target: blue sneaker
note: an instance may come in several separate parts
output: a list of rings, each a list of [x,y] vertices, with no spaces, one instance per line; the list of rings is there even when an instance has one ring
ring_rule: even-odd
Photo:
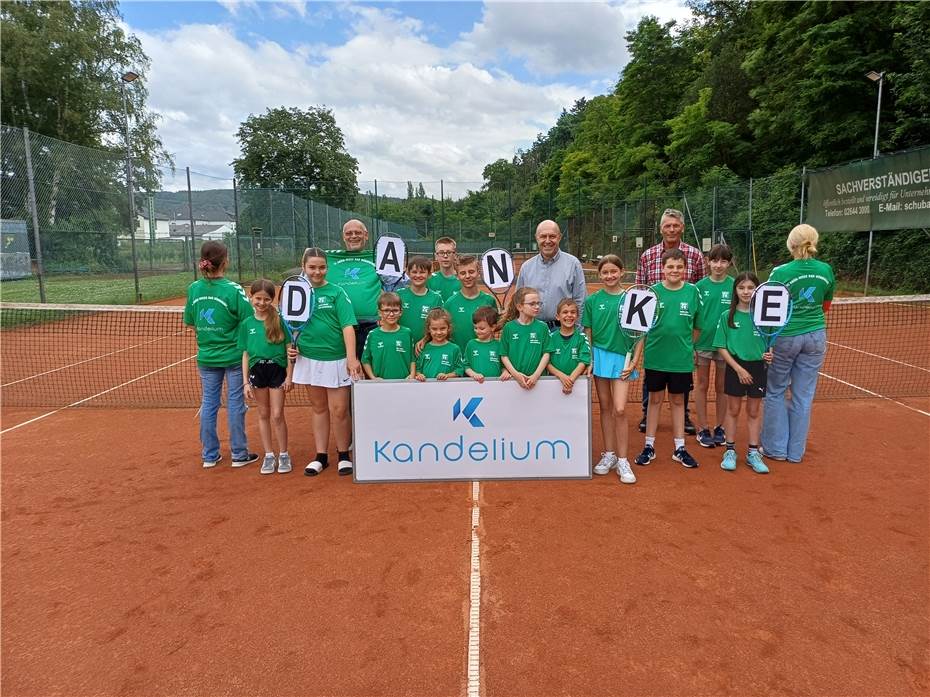
[[[715,441],[714,437],[709,429],[703,429],[697,433],[696,438],[697,442],[703,447],[708,448],[715,448]]]
[[[672,456],[672,459],[681,463],[685,468],[697,468],[699,464],[686,450],[686,449],[682,447],[675,450]]]
[[[713,440],[715,445],[724,446],[726,442],[725,431],[721,424],[714,428],[713,433]]]
[[[646,445],[641,453],[635,458],[634,463],[640,466],[645,466],[655,459],[655,451],[654,447],[650,445]]]
[[[728,449],[725,453],[721,464],[721,468],[726,471],[735,471],[737,466],[737,455],[735,451]]]
[[[763,461],[759,453],[755,451],[748,453],[746,460],[747,464],[757,473],[762,474],[769,473],[769,470]]]

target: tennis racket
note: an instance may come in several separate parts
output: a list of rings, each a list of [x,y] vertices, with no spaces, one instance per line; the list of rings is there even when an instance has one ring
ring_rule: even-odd
[[[382,290],[392,292],[406,285],[407,278],[405,274],[407,253],[405,241],[399,236],[383,234],[377,239],[375,260],[377,272],[382,284]]]
[[[633,341],[626,355],[624,366],[629,365],[636,347],[656,324],[660,315],[658,298],[655,292],[651,287],[644,285],[632,285],[623,292],[618,307],[618,322],[621,333]],[[636,379],[638,375],[634,370],[627,379]]]
[[[790,291],[784,284],[776,282],[766,282],[757,286],[750,300],[750,315],[754,328],[762,337],[766,348],[766,352],[770,351],[775,341],[787,325],[793,312],[793,302]]]
[[[503,308],[506,296],[516,279],[514,269],[513,259],[510,252],[501,248],[487,250],[481,258],[481,267],[482,279],[486,287],[491,291],[501,308]]]
[[[280,313],[291,340],[291,345],[296,349],[300,334],[310,321],[315,309],[315,292],[308,279],[303,276],[291,276],[282,283],[280,295]]]

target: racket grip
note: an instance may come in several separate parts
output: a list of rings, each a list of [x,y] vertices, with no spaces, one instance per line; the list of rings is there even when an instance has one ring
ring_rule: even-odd
[[[628,351],[625,357],[624,368],[625,369],[628,367],[632,359],[632,350]]]
[[[297,342],[296,337],[292,340],[291,345],[291,347],[296,350],[297,348]],[[296,357],[294,358],[289,358],[289,362],[292,364],[296,364]]]

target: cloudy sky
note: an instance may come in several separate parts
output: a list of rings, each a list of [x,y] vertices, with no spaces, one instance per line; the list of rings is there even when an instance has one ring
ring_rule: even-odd
[[[231,177],[230,161],[239,154],[235,133],[241,121],[270,107],[324,105],[333,109],[350,151],[360,162],[360,185],[378,178],[380,191],[403,187],[406,180],[480,182],[483,165],[529,145],[539,132],[550,129],[563,107],[570,107],[577,98],[604,93],[612,87],[627,59],[624,36],[647,13],[665,20],[686,18],[689,13],[680,0],[620,0],[612,3],[544,2],[485,3],[469,2],[322,3],[221,0],[214,2],[124,2],[121,6],[128,30],[138,36],[153,64],[147,76],[150,107],[161,114],[160,135],[179,166],[220,177]]]

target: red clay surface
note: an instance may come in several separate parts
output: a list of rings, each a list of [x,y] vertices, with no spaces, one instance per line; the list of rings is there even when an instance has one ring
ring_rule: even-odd
[[[3,696],[322,695],[464,695],[466,682],[470,505],[468,484],[356,485],[330,470],[311,480],[298,472],[261,478],[256,468],[201,470],[193,410],[120,411],[87,409],[65,411],[3,435],[2,508]],[[929,495],[926,417],[883,400],[816,403],[809,455],[802,465],[775,463],[769,476],[719,470],[720,450],[699,450],[702,468],[688,472],[669,459],[668,414],[663,415],[656,462],[638,470],[639,484],[623,487],[613,474],[592,481],[483,483],[481,499],[482,585],[482,694],[488,697],[565,695],[927,695]],[[306,407],[288,413],[295,462],[302,466],[312,451]],[[4,429],[36,410],[4,410]],[[249,421],[252,448],[258,445],[256,424]],[[642,445],[631,424],[631,449]],[[904,400],[926,411],[928,400]]]

